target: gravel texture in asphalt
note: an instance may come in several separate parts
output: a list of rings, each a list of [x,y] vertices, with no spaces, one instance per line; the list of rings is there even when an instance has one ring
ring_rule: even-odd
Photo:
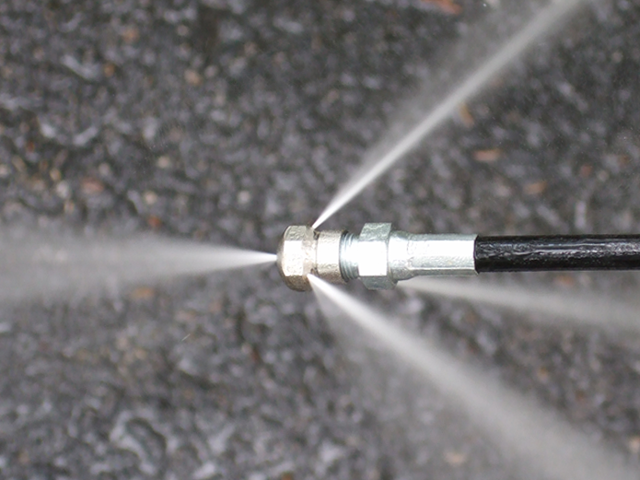
[[[452,85],[475,49],[473,26],[521,3],[508,1],[338,0],[301,1],[289,0],[5,0],[0,3],[0,216],[5,227],[24,225],[106,234],[136,232],[272,251],[286,225],[312,222],[372,145],[384,134],[421,84]],[[272,267],[137,287],[118,294],[0,305],[0,477],[9,479],[124,478],[291,480],[319,478],[405,479],[418,478],[500,478],[491,459],[479,461],[463,443],[415,443],[362,384],[341,343],[322,318],[313,296],[288,291]],[[326,224],[358,231],[366,221],[392,221],[397,227],[415,232],[507,234],[592,233],[638,233],[640,223],[640,6],[628,0],[602,1],[594,3],[534,50],[406,159]],[[640,454],[640,344],[636,338],[566,327],[543,327],[515,314],[398,292],[374,294],[350,287],[359,296],[412,321],[411,327],[438,337],[453,351],[498,372],[513,388],[537,399],[595,437],[602,436],[632,460]],[[546,285],[567,292],[588,288],[610,296],[631,295],[639,287],[636,274],[541,274],[498,277],[519,285]],[[501,38],[501,29],[525,16],[521,7],[517,15],[507,15],[486,38]]]

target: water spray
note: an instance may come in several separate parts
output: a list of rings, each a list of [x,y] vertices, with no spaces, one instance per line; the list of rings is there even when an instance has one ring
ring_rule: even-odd
[[[278,268],[285,283],[294,290],[303,291],[312,290],[308,276],[312,275],[334,284],[345,283],[359,278],[367,288],[376,290],[394,288],[398,282],[419,276],[471,276],[486,272],[570,271],[591,270],[640,270],[640,235],[542,236],[481,236],[473,234],[414,234],[393,230],[391,223],[367,223],[358,235],[343,231],[318,231],[309,226],[290,226],[285,231],[278,250]]]
[[[587,3],[585,0],[555,0],[542,10],[525,26],[516,33],[488,58],[460,84],[458,85],[433,108],[414,126],[388,148],[382,147],[382,155],[366,158],[363,164],[354,173],[351,179],[342,186],[314,223],[312,228],[317,228],[404,157],[410,151],[417,147],[423,139],[429,135],[460,108],[460,106],[479,93],[498,75],[538,40],[557,26],[581,5]]]

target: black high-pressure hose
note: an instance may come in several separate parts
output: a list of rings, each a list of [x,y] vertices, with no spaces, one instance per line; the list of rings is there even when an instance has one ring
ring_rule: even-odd
[[[631,270],[640,269],[640,235],[587,235],[583,236],[478,236],[475,240],[474,258],[476,272],[556,271],[561,270]]]
[[[365,224],[360,234],[356,235],[343,231],[316,231],[307,226],[291,226],[284,233],[278,255],[278,263],[282,277],[291,288],[298,290],[310,290],[309,274],[333,283],[341,283],[358,278],[370,289],[392,289],[397,282],[421,275],[438,276],[471,275],[486,272],[512,272],[574,270],[640,270],[640,235],[532,236],[483,236],[463,234],[413,234],[393,230],[390,223]]]

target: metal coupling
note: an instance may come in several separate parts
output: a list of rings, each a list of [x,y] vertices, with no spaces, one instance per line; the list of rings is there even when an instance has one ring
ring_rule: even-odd
[[[420,275],[443,276],[475,275],[474,247],[476,235],[419,235],[393,230],[390,223],[366,223],[359,236],[343,231],[328,231],[318,232],[307,226],[290,226],[285,231],[278,252],[278,268],[286,284],[294,290],[305,291],[312,289],[307,276],[314,275],[332,283],[343,283],[359,277],[368,289],[391,289],[400,281]]]

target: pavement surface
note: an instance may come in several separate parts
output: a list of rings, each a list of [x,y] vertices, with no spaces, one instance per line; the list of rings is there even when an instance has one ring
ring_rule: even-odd
[[[454,76],[472,56],[446,56],[483,19],[514,6],[513,2],[390,0],[321,1],[195,0],[7,0],[0,3],[0,215],[3,225],[45,225],[91,232],[140,232],[273,251],[286,225],[312,222],[372,144],[386,132],[415,87]],[[338,338],[323,319],[313,296],[288,291],[272,267],[229,275],[139,286],[121,295],[0,306],[0,477],[10,479],[313,479],[494,478],[463,445],[417,444],[389,425],[379,404],[367,395]],[[581,15],[539,46],[397,167],[327,223],[357,231],[365,221],[393,221],[398,227],[416,232],[541,233],[637,233],[640,229],[640,6],[627,0],[593,2]],[[500,311],[394,292],[373,295],[354,287],[352,291],[391,312],[414,319],[413,328],[439,336],[450,349],[494,370],[514,388],[538,400],[595,437],[603,437],[632,460],[640,454],[640,342],[637,338],[566,327],[543,327]],[[634,294],[639,278],[631,274],[501,276],[502,281],[550,286],[568,292],[587,288],[607,295]],[[503,14],[504,26],[516,17]]]

